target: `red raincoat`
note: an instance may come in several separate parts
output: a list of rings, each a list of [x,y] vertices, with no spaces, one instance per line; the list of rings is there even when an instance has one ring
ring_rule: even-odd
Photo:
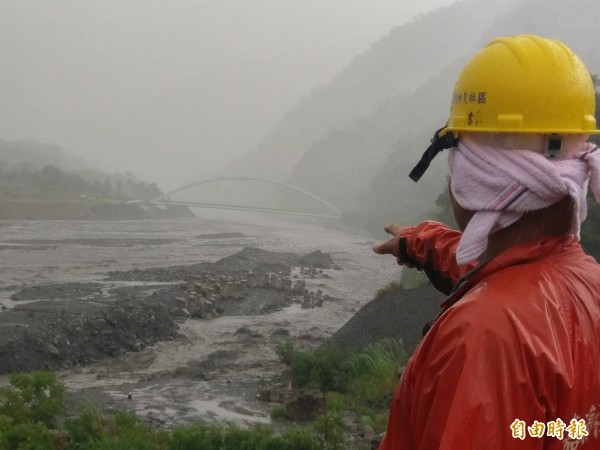
[[[600,449],[600,267],[593,258],[585,255],[576,239],[570,236],[542,239],[510,248],[485,265],[458,268],[454,256],[461,233],[436,222],[426,222],[406,230],[401,239],[401,260],[425,269],[437,288],[445,291],[454,284],[454,290],[442,305],[442,311],[412,356],[393,397],[386,436],[379,450],[510,450],[514,449],[579,450]]]

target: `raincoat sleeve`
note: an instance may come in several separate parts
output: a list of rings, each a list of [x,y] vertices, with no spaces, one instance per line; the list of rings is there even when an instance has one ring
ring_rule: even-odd
[[[416,226],[407,228],[400,237],[399,262],[409,264],[419,269],[424,270],[434,287],[445,294],[449,294],[456,283],[461,278],[469,271],[475,267],[475,263],[459,266],[456,261],[456,252],[462,233],[449,228],[443,223],[432,221],[425,221]]]
[[[439,319],[423,341],[422,348],[411,360],[393,397],[386,436],[379,450],[480,450],[485,449],[508,450],[542,450],[545,440],[529,436],[528,428],[537,420],[545,423],[545,408],[539,401],[534,383],[527,382],[530,361],[520,352],[519,346],[515,346],[514,324],[496,308],[481,308],[479,304],[476,308],[452,308]],[[519,425],[523,425],[524,440],[514,436],[510,425],[520,420],[515,429],[519,431]]]

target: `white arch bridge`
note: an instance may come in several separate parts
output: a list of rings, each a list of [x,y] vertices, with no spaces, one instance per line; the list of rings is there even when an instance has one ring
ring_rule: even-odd
[[[149,201],[140,201],[136,200],[129,203],[144,203],[152,205],[176,205],[192,207],[247,211],[292,215],[340,219],[342,215],[341,211],[333,205],[325,200],[314,194],[296,186],[287,183],[258,178],[248,177],[219,177],[194,182],[187,184],[163,194]],[[205,202],[183,201],[173,200],[171,197],[175,194],[200,186],[216,183],[224,181],[235,181],[252,182],[278,186],[286,188],[294,192],[300,193],[303,197],[315,200],[317,204],[325,208],[325,212],[298,211],[291,209],[248,206],[231,204]]]

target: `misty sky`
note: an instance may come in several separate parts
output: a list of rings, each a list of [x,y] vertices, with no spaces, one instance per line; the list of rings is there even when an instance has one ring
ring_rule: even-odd
[[[395,26],[410,20],[414,15],[451,3],[456,0],[161,0],[0,0],[0,140],[29,139],[54,144],[83,157],[100,169],[123,172],[129,170],[168,189],[224,168],[236,154],[250,151],[300,97],[338,73],[344,65]]]

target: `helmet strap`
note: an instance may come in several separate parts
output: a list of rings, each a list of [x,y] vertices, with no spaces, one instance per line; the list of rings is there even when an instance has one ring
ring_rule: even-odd
[[[432,137],[430,146],[426,150],[418,163],[410,172],[409,177],[417,183],[426,171],[437,154],[446,149],[456,147],[459,141],[459,138],[455,136],[454,132],[448,131],[442,135],[439,134],[446,129],[446,125],[436,131]]]

